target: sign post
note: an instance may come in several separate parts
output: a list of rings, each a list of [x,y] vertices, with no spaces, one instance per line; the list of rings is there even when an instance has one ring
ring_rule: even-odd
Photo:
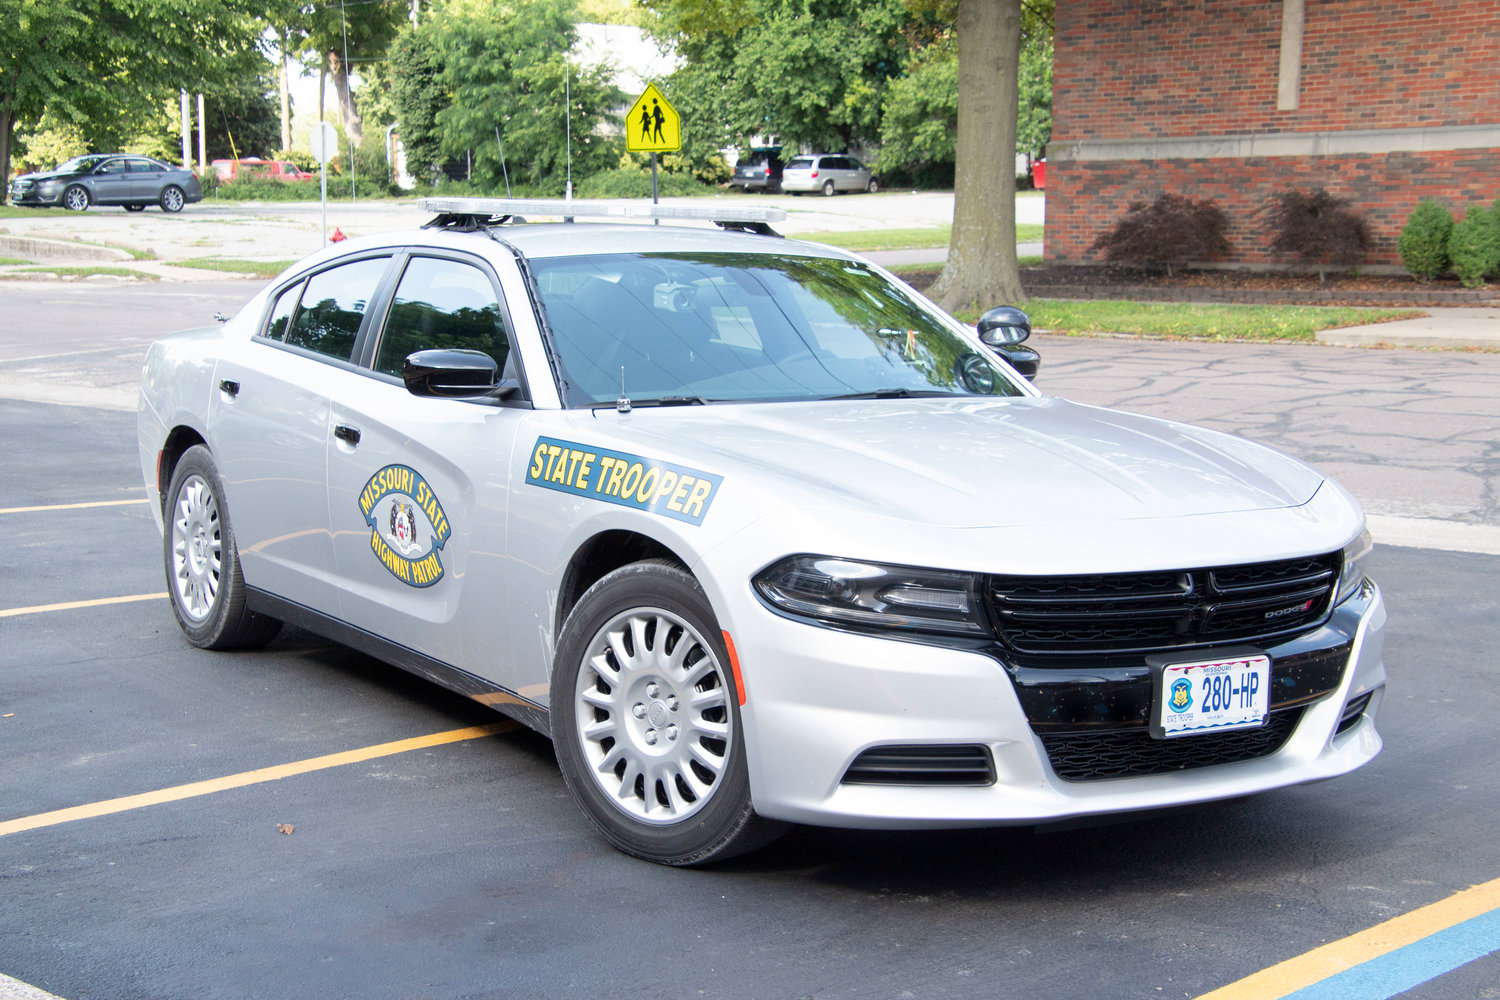
[[[646,90],[631,107],[626,116],[627,150],[633,152],[649,152],[651,156],[652,182],[652,204],[659,203],[657,156],[658,152],[675,152],[681,149],[681,121],[679,115],[654,84],[648,84]]]
[[[322,240],[320,246],[327,245],[326,210],[327,164],[337,153],[337,131],[331,123],[321,120],[310,136],[310,143],[313,156],[320,164],[320,189]]]

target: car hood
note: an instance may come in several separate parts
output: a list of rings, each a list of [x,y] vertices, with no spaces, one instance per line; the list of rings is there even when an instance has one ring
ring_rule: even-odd
[[[1319,473],[1286,455],[1232,436],[1176,423],[1041,396],[1003,399],[827,401],[790,404],[700,406],[666,409],[639,409],[625,416],[604,408],[594,412],[600,421],[621,423],[622,438],[635,450],[680,456],[684,461],[723,476],[723,492],[760,489],[759,507],[814,506],[826,514],[844,511],[942,527],[1000,527],[1174,517],[1293,507],[1309,502],[1324,480]]]
[[[16,176],[12,180],[38,182],[76,177],[81,173],[76,171],[63,171],[54,170],[35,172]]]

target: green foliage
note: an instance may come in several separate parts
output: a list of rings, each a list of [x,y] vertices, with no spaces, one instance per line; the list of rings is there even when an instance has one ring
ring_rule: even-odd
[[[531,0],[523,6],[496,5],[487,0],[450,0],[434,8],[418,29],[432,43],[438,84],[452,96],[449,104],[436,115],[445,154],[459,159],[472,151],[475,182],[503,191],[507,171],[512,186],[542,184],[561,194],[569,162],[575,179],[606,169],[617,160],[621,140],[605,132],[613,108],[625,99],[603,67],[579,68],[565,58],[576,37],[572,0]],[[504,170],[499,147],[503,142]]]
[[[618,198],[651,198],[651,174],[649,169],[631,165],[594,174],[584,179],[578,186],[576,193],[581,198],[601,199]],[[658,170],[658,192],[661,197],[688,197],[706,194],[710,190],[704,183],[690,173],[662,171]]]
[[[437,124],[437,114],[447,106],[448,96],[437,80],[436,52],[427,34],[409,28],[403,30],[393,44],[390,54],[392,73],[391,93],[400,139],[405,151],[407,169],[417,180],[419,185],[430,179],[442,158],[442,134]]]
[[[18,129],[36,132],[45,114],[53,125],[77,128],[86,148],[118,148],[183,87],[207,92],[232,82],[235,56],[255,47],[264,28],[253,19],[261,5],[250,0],[27,0],[0,4],[0,114],[0,181],[9,173],[10,143]]]
[[[1368,227],[1363,218],[1349,209],[1347,200],[1338,198],[1321,189],[1313,191],[1288,191],[1272,196],[1260,210],[1267,218],[1268,227],[1273,237],[1270,248],[1276,254],[1296,254],[1302,261],[1318,265],[1321,279],[1326,280],[1323,265],[1332,264],[1347,266],[1357,264],[1363,259],[1371,243]]]
[[[675,104],[680,93],[700,116],[694,118],[721,145],[743,145],[756,135],[776,135],[788,147],[806,146],[835,152],[877,137],[886,83],[901,72],[907,47],[902,33],[908,18],[900,0],[643,0],[659,17],[655,30],[674,45],[687,64],[666,82]]]
[[[1420,203],[1409,217],[1399,236],[1398,249],[1403,264],[1410,274],[1424,281],[1431,280],[1444,272],[1449,267],[1448,243],[1453,227],[1453,220],[1448,208],[1437,202],[1428,200]]]
[[[1196,260],[1212,260],[1227,252],[1228,246],[1224,233],[1228,226],[1227,217],[1212,199],[1195,200],[1181,195],[1162,194],[1152,202],[1131,202],[1126,214],[1094,241],[1089,251],[1103,251],[1108,261],[1150,266],[1165,265],[1170,274],[1173,266]]]
[[[1466,217],[1452,227],[1447,247],[1452,266],[1460,281],[1466,288],[1483,286],[1485,276],[1500,269],[1500,223],[1493,212],[1481,206],[1472,206],[1467,209]]]

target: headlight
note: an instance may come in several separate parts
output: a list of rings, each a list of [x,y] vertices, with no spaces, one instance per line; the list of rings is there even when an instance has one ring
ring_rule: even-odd
[[[948,571],[862,562],[816,555],[800,555],[786,558],[762,571],[753,581],[758,594],[774,609],[821,624],[853,626],[857,628],[970,635],[987,633],[976,576]]]
[[[1341,604],[1358,590],[1365,578],[1365,563],[1373,548],[1372,538],[1368,530],[1364,530],[1358,537],[1344,548],[1342,555],[1342,568],[1334,601],[1335,606]]]

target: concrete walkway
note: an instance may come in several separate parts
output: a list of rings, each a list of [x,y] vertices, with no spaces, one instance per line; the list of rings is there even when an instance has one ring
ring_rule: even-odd
[[[1414,319],[1321,331],[1316,335],[1319,343],[1341,346],[1366,347],[1474,349],[1500,350],[1500,305],[1477,308],[1457,307],[1425,308],[1426,316]]]

